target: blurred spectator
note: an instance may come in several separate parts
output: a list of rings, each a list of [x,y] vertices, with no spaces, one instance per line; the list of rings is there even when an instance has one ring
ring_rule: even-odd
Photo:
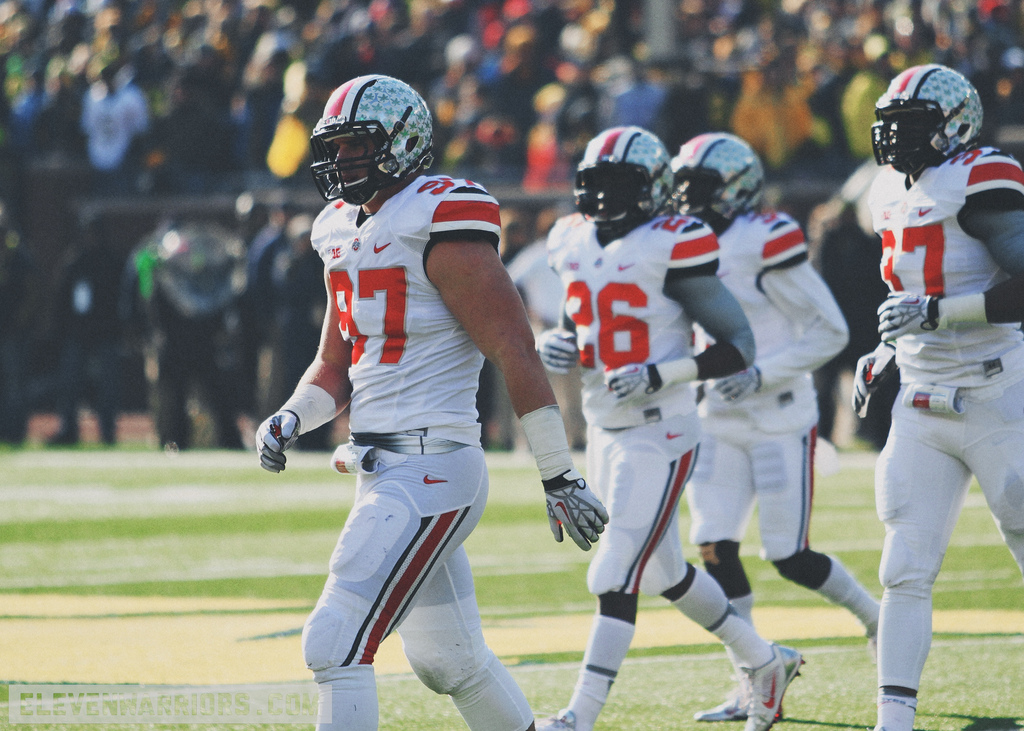
[[[525,191],[534,192],[566,185],[569,180],[569,167],[559,142],[557,131],[557,117],[566,97],[566,90],[558,82],[541,87],[534,99],[534,107],[538,114],[538,120],[530,130],[527,141],[526,168],[522,184]]]
[[[877,308],[889,293],[880,273],[882,251],[881,240],[873,231],[866,203],[868,189],[879,168],[873,159],[866,162],[850,177],[836,196],[816,208],[812,213],[808,229],[814,263],[829,286],[846,320],[849,331],[849,343],[839,354],[815,373],[815,384],[818,392],[819,412],[818,431],[822,438],[833,441],[838,411],[850,412],[850,394],[840,388],[843,374],[852,374],[860,356],[875,349],[879,342]],[[883,385],[872,398],[866,418],[855,419],[854,432],[878,452],[884,446],[889,429],[890,413],[899,385],[897,380]]]
[[[656,125],[666,98],[667,90],[654,69],[638,63],[632,63],[629,67],[627,86],[612,98],[612,114],[609,126],[636,126],[652,131]]]
[[[56,383],[56,401],[60,419],[60,429],[47,440],[49,445],[74,445],[80,441],[79,406],[84,402],[89,403],[98,418],[101,442],[107,446],[116,443],[116,426],[120,396],[120,333],[118,313],[118,294],[123,262],[104,239],[100,219],[92,219],[83,223],[77,240],[62,265],[53,322],[60,345]]]
[[[743,75],[742,87],[731,116],[731,131],[748,142],[761,157],[769,171],[779,171],[794,159],[805,145],[813,144],[814,118],[809,105],[810,94],[814,90],[806,79],[798,79],[791,64],[782,58],[770,61],[762,68],[746,71]]]
[[[220,77],[218,55],[210,48],[202,55],[206,60],[201,64],[194,64],[182,70],[175,79],[167,113],[157,119],[154,125],[153,145],[159,152],[162,185],[165,191],[198,194],[217,192],[223,189],[226,173],[237,168],[235,130],[224,99],[225,90]]]
[[[132,154],[132,143],[148,129],[149,115],[145,98],[132,80],[131,66],[117,67],[116,63],[109,63],[100,70],[96,81],[91,84],[83,100],[81,125],[87,140],[88,158],[93,169],[98,193],[110,195],[122,195],[134,190],[137,171]]]
[[[283,239],[284,245],[277,248],[272,264],[272,292],[269,309],[265,300],[260,308],[264,313],[273,311],[276,322],[273,344],[276,375],[271,379],[269,399],[283,402],[292,391],[315,355],[319,344],[327,301],[326,291],[323,285],[323,262],[310,243],[313,216],[300,212],[288,221]],[[301,449],[326,451],[334,448],[331,422],[311,431],[303,433],[296,446]],[[268,410],[261,418],[272,413]]]
[[[853,158],[858,161],[873,159],[873,155],[870,130],[875,121],[875,103],[885,91],[893,75],[888,48],[888,43],[884,37],[876,34],[868,37],[861,46],[852,50],[853,65],[856,70],[841,96],[841,111],[848,148]]]
[[[243,449],[236,418],[239,412],[237,393],[234,387],[238,368],[239,300],[244,288],[244,244],[230,232],[211,223],[188,223],[180,225],[163,225],[136,248],[130,260],[126,296],[138,299],[147,322],[149,337],[155,352],[154,410],[158,437],[164,447],[187,450],[196,443],[190,404],[194,390],[211,421],[213,447]]]
[[[38,273],[28,249],[12,222],[6,204],[0,201],[0,442],[19,444],[26,438],[28,414],[27,394],[28,372],[27,356],[31,331],[31,317],[35,303],[31,293],[38,288]]]

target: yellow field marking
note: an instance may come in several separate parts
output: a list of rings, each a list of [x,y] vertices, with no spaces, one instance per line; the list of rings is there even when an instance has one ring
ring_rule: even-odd
[[[298,633],[309,609],[306,602],[238,599],[39,596],[1,595],[0,600],[0,680],[30,682],[213,684],[307,681],[311,676],[304,666]],[[518,619],[484,619],[484,631],[491,648],[511,665],[521,656],[584,650],[592,614],[577,613]],[[833,607],[809,608],[755,608],[754,621],[767,639],[805,639],[860,636],[863,631],[847,612]],[[713,636],[680,615],[674,608],[640,610],[633,649],[717,642]],[[936,611],[933,624],[936,632],[986,633],[991,632],[1024,633],[1024,611]],[[375,664],[379,674],[410,673],[397,635],[382,643]]]

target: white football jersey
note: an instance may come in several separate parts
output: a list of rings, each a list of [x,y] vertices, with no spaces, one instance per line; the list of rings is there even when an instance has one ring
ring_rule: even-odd
[[[498,202],[477,184],[443,176],[420,176],[357,226],[360,208],[338,201],[326,207],[315,221],[311,241],[325,264],[341,322],[342,335],[354,346],[349,374],[353,386],[350,426],[352,432],[391,433],[428,427],[429,435],[478,446],[480,437],[476,399],[479,374],[484,357],[446,306],[425,272],[425,255],[433,241],[457,233],[496,241],[500,231]]]
[[[880,274],[892,290],[937,296],[953,296],[983,292],[1010,276],[996,264],[983,243],[964,232],[956,217],[969,196],[1004,187],[1024,194],[1024,174],[1018,161],[994,148],[985,147],[958,154],[940,165],[926,169],[908,191],[905,184],[906,176],[887,166],[877,176],[868,195],[874,229],[882,237],[883,251]],[[900,337],[897,342],[897,360],[904,382],[967,386],[978,386],[993,382],[989,378],[1017,363],[1024,351],[1008,354],[1023,342],[1019,324],[957,323],[948,328]]]
[[[739,216],[719,237],[720,253],[719,277],[740,304],[751,326],[756,344],[756,366],[761,370],[762,384],[758,391],[737,402],[727,402],[714,391],[715,380],[710,381],[700,408],[701,417],[713,417],[704,426],[714,431],[715,420],[739,419],[771,432],[803,429],[817,421],[817,403],[811,372],[842,350],[848,340],[845,320],[828,287],[807,261],[808,247],[800,225],[789,216],[781,212],[751,213]]]
[[[576,326],[583,385],[583,411],[588,423],[605,428],[626,428],[692,412],[695,408],[695,394],[689,383],[668,385],[653,394],[635,393],[621,400],[604,384],[604,372],[631,364],[653,363],[690,357],[693,336],[692,321],[679,303],[664,294],[663,289],[669,271],[712,263],[718,259],[718,241],[711,229],[700,220],[685,216],[662,216],[645,223],[603,248],[597,240],[596,226],[577,213],[558,220],[548,236],[549,263],[559,276],[566,296],[565,310]]]

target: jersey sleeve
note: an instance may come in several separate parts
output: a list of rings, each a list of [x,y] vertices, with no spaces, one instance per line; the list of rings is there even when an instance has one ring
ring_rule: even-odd
[[[668,265],[668,274],[670,278],[692,274],[716,273],[719,256],[719,243],[717,237],[708,225],[697,219],[689,219],[675,232]]]
[[[767,228],[765,242],[762,248],[762,266],[763,270],[777,269],[790,267],[805,261],[808,255],[808,246],[803,232],[798,223],[788,216],[781,214],[771,214],[762,220]]]
[[[971,168],[965,190],[965,196],[969,205],[978,207],[1002,209],[1024,208],[1024,173],[1019,162],[1010,155],[993,148],[985,148]]]
[[[497,248],[500,238],[501,227],[498,201],[481,187],[459,181],[455,186],[434,209],[429,230],[428,248],[439,241],[450,240],[485,239]]]

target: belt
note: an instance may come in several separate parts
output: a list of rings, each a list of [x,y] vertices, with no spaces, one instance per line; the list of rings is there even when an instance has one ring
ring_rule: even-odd
[[[397,433],[382,433],[354,432],[350,435],[352,443],[358,446],[371,446],[388,451],[403,454],[420,454],[425,455],[449,453],[470,445],[436,437],[428,437],[426,428]]]

